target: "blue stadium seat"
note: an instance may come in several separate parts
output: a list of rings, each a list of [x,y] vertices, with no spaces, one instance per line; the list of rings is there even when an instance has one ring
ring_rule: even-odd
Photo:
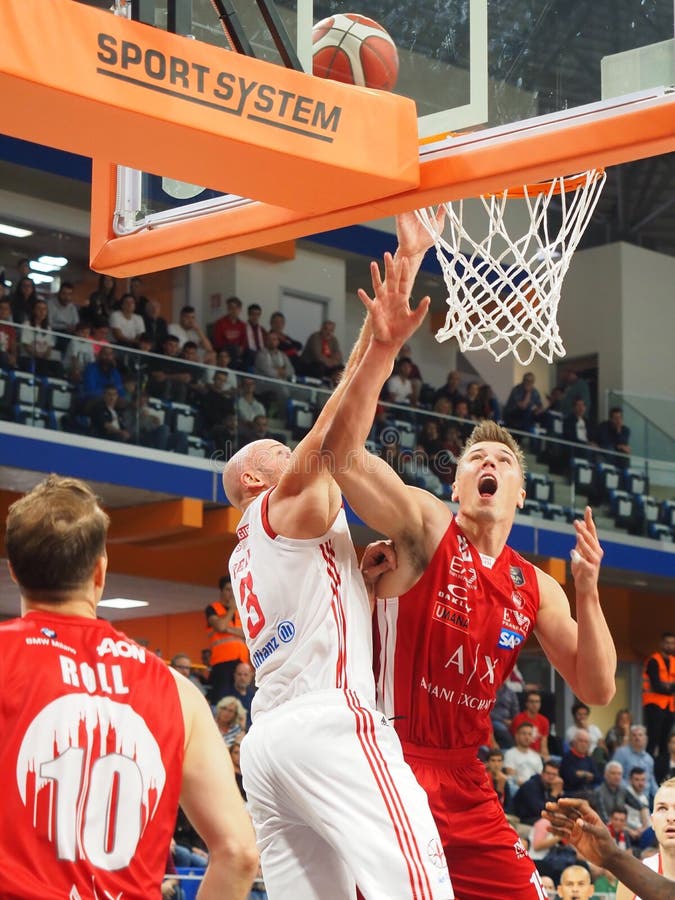
[[[607,497],[610,491],[619,489],[621,480],[621,471],[614,465],[609,463],[601,462],[597,464],[597,483],[600,493],[601,498]]]
[[[171,402],[170,406],[171,422],[171,427],[173,431],[181,432],[188,435],[193,435],[197,416],[197,411],[192,405],[175,402]]]
[[[183,896],[183,900],[196,900],[198,890],[204,875],[204,869],[176,867],[176,872],[180,879],[180,885],[182,889]]]
[[[287,406],[288,414],[288,426],[291,430],[293,439],[298,440],[302,438],[308,433],[315,421],[315,410],[308,402],[290,398]]]
[[[595,470],[592,464],[588,460],[580,458],[572,458],[570,465],[571,465],[572,480],[576,493],[586,496],[593,492],[595,479]]]
[[[567,512],[562,505],[553,503],[544,503],[544,518],[551,521],[568,522],[568,517]]]
[[[634,495],[622,490],[612,490],[609,495],[611,513],[617,527],[631,530],[635,528],[637,517],[637,506],[636,499]]]
[[[647,527],[647,532],[648,536],[664,543],[671,543],[675,542],[675,535],[672,529],[667,526],[660,523],[650,523]]]
[[[538,500],[530,499],[525,499],[523,507],[519,512],[523,515],[529,515],[539,517],[544,517],[544,504]]]
[[[401,449],[413,449],[417,444],[417,436],[415,427],[412,423],[404,420],[390,420],[389,427],[397,430],[399,437],[399,445]]]
[[[542,473],[534,473],[528,472],[526,478],[526,495],[528,499],[539,501],[543,503],[552,503],[554,499],[554,485],[552,480],[548,474]]]
[[[649,489],[648,479],[644,471],[632,468],[628,468],[623,471],[623,489],[633,494],[645,494]]]
[[[675,527],[675,500],[663,500],[660,506],[659,513],[659,522],[671,528]]]

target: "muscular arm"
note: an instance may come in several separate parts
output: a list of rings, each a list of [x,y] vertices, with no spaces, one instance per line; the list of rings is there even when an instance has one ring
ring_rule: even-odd
[[[560,673],[576,695],[590,705],[607,705],[615,694],[616,653],[611,634],[601,608],[597,584],[602,551],[598,542],[590,508],[587,506],[583,522],[576,521],[577,543],[573,553],[572,572],[575,581],[577,621],[571,618],[568,600],[560,585],[547,575],[537,569],[541,600],[536,626],[536,635],[549,660]],[[593,678],[588,678],[588,672],[593,672]]]
[[[185,728],[185,751],[183,767],[183,782],[180,802],[189,820],[203,838],[209,850],[209,861],[198,895],[199,900],[243,900],[247,897],[257,869],[258,858],[252,826],[237,787],[231,761],[206,702],[196,687],[180,675],[174,673],[179,693]]]
[[[630,900],[634,894],[645,900],[675,900],[675,884],[648,868],[630,853],[619,849],[597,815],[584,800],[568,798],[560,800],[555,803],[548,803],[543,814],[551,824],[552,831],[575,846],[584,858],[597,865],[607,869],[621,880],[617,892],[617,900]]]

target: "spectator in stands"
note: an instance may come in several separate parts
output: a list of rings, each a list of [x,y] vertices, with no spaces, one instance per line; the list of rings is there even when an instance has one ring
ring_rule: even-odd
[[[135,311],[142,317],[145,313],[146,308],[149,301],[147,296],[144,295],[142,279],[138,276],[135,276],[130,279],[129,286],[129,291],[134,298],[135,302]]]
[[[437,400],[442,397],[447,399],[450,403],[451,407],[450,414],[452,414],[455,404],[458,400],[463,399],[464,395],[460,389],[461,377],[459,372],[452,370],[447,375],[445,384],[436,390],[433,398],[434,408]]]
[[[529,840],[528,855],[534,860],[538,871],[542,870],[546,872],[550,871],[552,867],[545,862],[547,855],[559,845],[560,839],[551,831],[548,821],[539,815],[532,824]],[[546,874],[542,876],[542,884],[544,878],[548,878],[553,881],[552,877]],[[553,862],[553,855],[550,860]]]
[[[499,403],[490,384],[482,384],[479,389],[477,401],[479,419],[488,419],[494,421],[499,422],[501,417],[501,412]]]
[[[507,428],[528,432],[532,431],[538,416],[543,412],[543,407],[541,397],[535,385],[535,376],[531,371],[523,375],[523,380],[512,388],[504,408],[504,421]]]
[[[197,347],[201,350],[202,354],[213,351],[213,346],[196,319],[196,309],[192,306],[186,305],[180,310],[178,323],[171,323],[168,328],[169,333],[178,337],[179,343],[179,349],[182,349],[187,342],[194,342]]]
[[[188,437],[185,433],[178,431],[172,433],[162,414],[148,405],[148,394],[144,391],[137,392],[138,381],[132,376],[125,379],[124,383],[127,396],[127,401],[121,409],[119,414],[123,428],[130,433],[132,441],[141,445],[159,450],[170,450],[182,453],[187,453],[188,447]]]
[[[13,324],[11,305],[8,298],[0,299],[0,367],[4,369],[16,368],[17,360],[17,341],[16,330]]]
[[[623,412],[621,407],[615,406],[610,409],[608,419],[599,424],[596,435],[596,442],[601,449],[608,450],[628,456],[630,452],[630,429],[623,423]],[[624,466],[628,465],[629,460],[612,455],[607,457],[607,461],[615,465]]]
[[[250,424],[240,422],[239,433],[239,445],[243,446],[254,441],[265,440],[277,440],[283,443],[283,435],[269,431],[269,423],[267,415],[256,415]]]
[[[488,753],[485,765],[486,771],[492,783],[501,805],[506,814],[511,814],[513,810],[513,805],[514,789],[508,777],[503,769],[503,753],[501,749],[492,748]]]
[[[667,745],[667,753],[658,755],[655,760],[654,765],[654,772],[655,780],[659,786],[663,781],[675,777],[675,733],[671,732]]]
[[[467,402],[467,406],[468,418],[476,422],[480,419],[482,410],[479,399],[480,383],[475,381],[472,381],[467,384],[465,398]]]
[[[574,401],[573,411],[563,419],[563,439],[579,446],[570,449],[570,455],[579,458],[591,459],[592,455],[591,449],[597,446],[591,439],[591,432],[586,413],[587,408],[584,400],[580,396]]]
[[[513,799],[513,811],[524,824],[533,825],[540,817],[546,803],[555,800],[563,794],[563,781],[560,775],[558,763],[550,758],[543,763],[543,768],[541,772],[533,775],[520,786]]]
[[[89,414],[91,421],[91,432],[93,436],[124,443],[131,441],[131,433],[124,427],[117,408],[119,397],[117,389],[113,386],[109,386],[104,389],[102,397],[94,401],[89,410]]]
[[[503,749],[514,747],[514,740],[510,728],[513,720],[520,711],[520,707],[517,694],[509,688],[507,684],[502,684],[497,692],[495,702],[490,713],[494,737],[499,746]]]
[[[122,297],[120,303],[120,309],[113,311],[109,320],[109,324],[114,342],[124,347],[131,348],[140,348],[139,336],[145,332],[145,325],[142,317],[136,311],[136,301],[132,293],[125,293]]]
[[[579,399],[583,400],[586,413],[590,415],[591,407],[590,389],[586,381],[578,375],[576,371],[569,369],[562,372],[562,379],[561,386],[563,390],[563,394],[561,402],[561,411],[564,417],[572,414],[575,410],[576,401]]]
[[[295,371],[290,359],[279,347],[279,335],[275,332],[268,332],[265,337],[265,346],[256,353],[254,365],[255,372],[264,376],[286,382],[290,382],[295,376]],[[265,391],[269,401],[274,403],[277,412],[284,410],[290,394],[288,388],[269,384],[265,384]]]
[[[175,654],[170,662],[170,666],[187,678],[199,689],[202,694],[206,694],[206,690],[203,682],[194,674],[190,656],[184,653]]]
[[[295,372],[299,371],[299,360],[302,349],[302,343],[292,338],[285,333],[285,316],[280,312],[274,312],[270,318],[270,333],[276,333],[279,339],[279,348],[290,360]]]
[[[311,334],[308,338],[300,359],[303,373],[310,376],[321,378],[327,378],[337,369],[341,369],[343,365],[343,356],[335,334],[335,323],[327,320],[323,324],[320,330]]]
[[[629,709],[623,708],[616,713],[614,725],[608,731],[605,738],[605,742],[610,759],[618,747],[627,745],[629,741],[630,727],[632,723],[632,715]]]
[[[476,424],[469,417],[469,408],[467,399],[463,397],[454,402],[454,416],[462,421],[456,424],[462,444],[466,442]]]
[[[586,865],[571,864],[563,870],[560,876],[560,882],[558,890],[559,897],[563,900],[587,900],[593,896],[595,888],[592,882],[590,873]]]
[[[648,737],[646,748],[648,753],[653,755],[658,752],[666,755],[668,738],[675,724],[675,634],[668,631],[662,633],[659,650],[651,654],[645,662],[643,677],[642,706]]]
[[[504,753],[504,770],[518,788],[533,775],[542,773],[543,767],[543,761],[540,755],[530,748],[533,736],[533,724],[527,721],[523,721],[515,732],[514,738],[515,744]]]
[[[589,798],[593,791],[600,781],[599,772],[589,752],[591,739],[588,731],[579,727],[570,743],[570,748],[562,757],[560,768],[560,774],[563,779],[566,796]]]
[[[247,798],[243,783],[243,778],[240,766],[240,758],[241,742],[236,740],[230,745],[229,750],[232,761],[237,786],[244,802],[246,802]]]
[[[566,740],[571,743],[578,729],[583,729],[588,732],[590,739],[590,743],[588,752],[592,755],[598,746],[606,750],[602,732],[599,727],[590,722],[590,718],[591,710],[586,704],[580,701],[575,701],[571,708],[571,712],[573,719],[573,724],[569,726],[566,732]]]
[[[186,402],[192,378],[189,366],[178,358],[179,340],[175,335],[169,334],[165,340],[162,349],[162,358],[153,358],[149,364],[148,392],[150,396],[181,403]]]
[[[626,829],[627,814],[625,808],[617,807],[610,814],[608,825],[608,829],[614,841],[621,850],[631,850],[632,844],[630,837]]]
[[[397,361],[404,358],[410,360],[411,370],[409,376],[413,385],[413,392],[414,404],[421,402],[421,392],[423,384],[422,375],[419,368],[413,359],[410,344],[404,344],[398,354]],[[431,397],[433,397],[433,391],[432,390]]]
[[[20,278],[17,282],[14,290],[10,296],[10,301],[12,312],[14,322],[20,325],[24,324],[30,317],[35,303],[38,299],[38,295],[33,280],[26,276]]]
[[[253,668],[249,663],[241,661],[235,667],[233,677],[233,686],[232,695],[238,699],[246,711],[246,730],[250,729],[251,721],[251,704],[256,692],[254,680],[255,673]]]
[[[645,727],[641,725],[632,725],[630,730],[629,745],[618,748],[615,752],[613,759],[621,763],[624,773],[628,773],[634,768],[643,768],[647,776],[647,789],[651,799],[656,794],[657,786],[654,776],[654,758],[646,751],[647,741],[647,732]]]
[[[407,357],[400,357],[394,367],[394,372],[384,385],[384,400],[391,403],[406,405],[415,405],[415,392],[411,376],[412,372],[412,360]]]
[[[228,748],[236,741],[240,741],[245,733],[246,712],[240,701],[233,696],[224,696],[215,704],[215,717],[216,723],[225,743]]]
[[[113,276],[100,274],[97,287],[89,296],[87,304],[80,308],[80,318],[89,322],[93,329],[95,319],[104,319],[108,321],[113,310],[120,304],[117,295],[117,282]]]
[[[53,331],[63,334],[74,334],[80,319],[79,308],[73,301],[74,287],[71,282],[63,281],[56,296],[48,300],[48,310],[50,325]],[[67,346],[67,341],[63,346]]]
[[[113,346],[103,344],[100,348],[95,361],[86,365],[82,381],[83,395],[86,401],[102,396],[104,389],[108,386],[114,386],[121,397],[126,397]]]
[[[207,376],[208,368],[201,364],[199,357],[199,349],[196,343],[190,340],[185,343],[178,357],[188,364],[185,368],[190,377],[188,384],[187,402],[192,403],[196,403],[200,396],[204,394],[208,387]],[[207,351],[208,355],[213,351]]]
[[[626,829],[634,845],[639,845],[643,835],[651,827],[651,822],[649,798],[647,794],[647,775],[644,769],[635,766],[629,773],[629,781],[626,787],[626,802],[625,806],[627,815]]]
[[[514,735],[521,722],[526,721],[531,723],[533,727],[533,737],[530,745],[531,749],[542,755],[544,759],[549,758],[548,738],[550,730],[549,720],[541,713],[542,697],[540,691],[530,690],[525,693],[525,703],[524,710],[515,716],[511,724],[511,731]]]
[[[52,358],[56,345],[56,338],[50,327],[48,319],[48,307],[46,301],[37,298],[33,304],[31,313],[21,330],[20,335],[19,365],[21,369],[32,372],[40,376],[59,375],[63,371],[60,362]]]
[[[227,312],[213,324],[212,335],[212,342],[216,351],[227,350],[230,355],[232,366],[236,369],[242,369],[244,351],[246,347],[246,323],[239,319],[243,303],[237,296],[227,298],[226,305]]]
[[[210,678],[210,700],[213,705],[224,696],[232,693],[234,672],[239,661],[250,662],[249,654],[244,639],[244,635],[236,605],[229,576],[222,576],[218,584],[220,595],[218,600],[208,606],[205,611],[207,624],[210,630],[210,663],[211,667]]]
[[[66,377],[78,384],[82,379],[85,367],[96,360],[94,344],[91,340],[91,328],[87,319],[78,322],[74,335],[68,342],[63,359],[63,366]]]
[[[174,835],[175,845],[172,849],[175,864],[182,868],[197,868],[202,869],[206,868],[209,857],[206,845],[197,831],[190,822],[179,805]]]
[[[590,798],[591,805],[598,813],[605,824],[609,823],[611,813],[618,808],[624,809],[627,802],[627,794],[626,789],[623,785],[623,768],[619,762],[615,760],[606,763],[602,783],[594,790]]]
[[[145,333],[151,344],[151,352],[157,353],[161,353],[164,342],[169,332],[169,327],[167,321],[161,314],[161,304],[155,299],[149,299],[146,305],[143,317]]]
[[[256,382],[251,378],[243,378],[241,385],[241,392],[236,404],[236,409],[240,430],[247,427],[251,427],[256,416],[266,416],[267,414],[264,406],[255,396]]]
[[[260,305],[256,303],[252,303],[247,307],[246,336],[246,342],[244,352],[244,363],[245,367],[250,368],[254,366],[257,353],[265,347],[265,340],[267,333],[260,323],[262,312]]]
[[[223,449],[222,442],[217,435],[217,431],[222,428],[225,418],[234,414],[235,407],[232,390],[228,387],[228,374],[223,371],[215,370],[212,383],[207,384],[205,392],[198,397],[197,404],[200,414],[200,420],[202,435],[206,438],[214,441],[217,449]]]

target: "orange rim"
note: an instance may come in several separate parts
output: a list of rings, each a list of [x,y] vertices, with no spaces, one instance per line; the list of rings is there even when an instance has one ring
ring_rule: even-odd
[[[550,192],[553,184],[552,194],[557,195],[574,191],[583,186],[594,183],[604,176],[605,172],[604,168],[600,167],[572,176],[563,176],[527,185],[508,188],[505,192],[509,198],[523,199],[527,196],[546,194]],[[496,192],[482,196],[501,196],[501,193]],[[588,181],[589,172],[593,177]]]

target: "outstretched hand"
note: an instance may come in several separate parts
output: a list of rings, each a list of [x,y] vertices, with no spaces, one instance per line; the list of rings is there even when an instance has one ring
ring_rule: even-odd
[[[608,830],[598,815],[590,806],[587,801],[577,798],[562,798],[555,802],[548,802],[542,816],[550,822],[549,830],[558,837],[571,843],[585,859],[605,869],[608,861],[617,848]]]
[[[378,343],[400,347],[418,328],[425,316],[430,304],[429,296],[422,299],[414,311],[410,306],[410,294],[413,282],[407,257],[395,258],[389,253],[385,253],[384,258],[385,280],[382,280],[378,264],[371,261],[371,276],[374,296],[372,298],[363,290],[359,288],[358,295],[367,310],[373,337]]]
[[[397,255],[408,257],[423,256],[434,244],[433,238],[419,218],[414,210],[400,214],[396,218],[396,230],[399,247]],[[440,233],[443,229],[445,218],[445,207],[441,204],[438,208],[436,215],[436,221]]]
[[[571,569],[575,584],[576,591],[583,593],[595,590],[597,586],[601,561],[604,554],[598,539],[591,508],[586,506],[583,520],[575,520],[574,524],[577,538],[576,546],[571,552]]]
[[[379,579],[386,572],[395,570],[397,566],[397,556],[392,540],[379,540],[368,545],[361,560],[360,569],[367,589],[372,611],[375,603],[376,586]]]

